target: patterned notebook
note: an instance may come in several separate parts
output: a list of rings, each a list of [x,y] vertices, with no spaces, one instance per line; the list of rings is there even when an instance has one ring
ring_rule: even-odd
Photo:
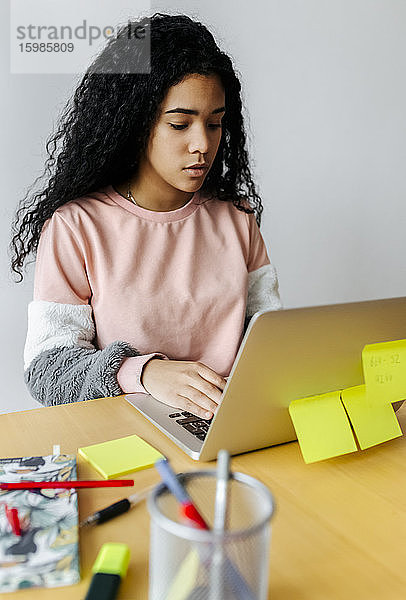
[[[9,592],[28,587],[52,587],[69,585],[79,582],[80,578],[78,544],[78,511],[77,492],[73,489],[34,489],[36,490],[0,491],[0,592]],[[0,459],[0,482],[35,481],[61,481],[76,479],[76,455],[50,455],[44,456]],[[27,524],[21,537],[14,534],[6,515],[5,505],[10,509],[17,508],[20,521]]]

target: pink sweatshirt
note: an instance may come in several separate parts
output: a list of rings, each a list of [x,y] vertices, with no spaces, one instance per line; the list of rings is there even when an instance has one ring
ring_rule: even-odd
[[[41,312],[56,303],[61,314],[80,314],[91,307],[94,330],[93,345],[100,349],[117,340],[126,341],[140,352],[142,356],[126,359],[119,370],[117,379],[124,392],[145,391],[140,380],[144,364],[157,353],[170,359],[200,361],[223,376],[228,375],[241,342],[247,306],[248,276],[269,264],[266,248],[254,217],[236,209],[232,203],[208,198],[198,191],[184,207],[168,212],[155,212],[136,206],[116,192],[111,185],[99,191],[77,199],[59,208],[44,226],[37,254],[33,303]]]

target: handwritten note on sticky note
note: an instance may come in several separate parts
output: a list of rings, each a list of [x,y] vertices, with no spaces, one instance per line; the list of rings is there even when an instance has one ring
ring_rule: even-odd
[[[386,404],[372,401],[367,394],[365,385],[361,385],[342,390],[341,397],[344,405],[346,409],[359,443],[361,450],[389,440],[401,436],[402,432],[391,403]]]
[[[84,447],[78,449],[78,453],[84,458],[104,477],[108,479],[117,477],[146,468],[152,467],[156,460],[163,458],[163,455],[149,444],[136,435],[112,440]]]
[[[340,398],[340,391],[295,400],[289,404],[289,412],[293,422],[305,463],[310,463],[356,451],[357,448],[346,413]]]
[[[406,399],[406,340],[398,340],[396,341],[385,342],[366,345],[362,352],[362,361],[364,373],[364,379],[367,389],[367,393],[371,401],[377,403],[390,403],[396,401]]]

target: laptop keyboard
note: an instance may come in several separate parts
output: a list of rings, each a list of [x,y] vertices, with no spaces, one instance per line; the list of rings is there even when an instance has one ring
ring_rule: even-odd
[[[189,432],[196,436],[200,440],[204,440],[207,434],[212,419],[205,420],[189,412],[186,411],[182,412],[176,412],[169,415],[169,418],[175,419],[177,423]]]

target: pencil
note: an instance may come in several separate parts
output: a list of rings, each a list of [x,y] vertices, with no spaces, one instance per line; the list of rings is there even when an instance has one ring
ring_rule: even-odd
[[[73,480],[63,481],[32,481],[10,482],[0,482],[0,490],[14,490],[37,489],[88,488],[115,487],[134,486],[134,480],[123,480],[119,479],[117,480],[81,480],[77,481]]]

